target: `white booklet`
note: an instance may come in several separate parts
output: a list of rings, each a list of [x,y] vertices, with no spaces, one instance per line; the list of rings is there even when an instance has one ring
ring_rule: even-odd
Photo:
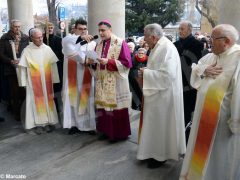
[[[86,51],[85,53],[87,57],[88,58],[94,60],[95,63],[98,63],[98,59],[97,61],[98,56],[96,52],[94,51]]]

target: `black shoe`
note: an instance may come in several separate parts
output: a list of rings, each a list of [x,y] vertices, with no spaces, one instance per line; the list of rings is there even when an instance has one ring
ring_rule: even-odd
[[[109,138],[104,134],[100,134],[98,138],[98,140],[105,140]]]
[[[35,128],[26,130],[26,133],[30,135],[40,135],[36,133],[34,129]]]
[[[108,141],[110,142],[108,143],[113,144],[118,142],[118,140],[114,139],[112,139]]]
[[[46,125],[48,126],[45,126],[45,131],[48,133],[52,132],[54,130],[54,126],[50,125]]]
[[[7,110],[8,112],[12,111],[12,106],[10,105],[7,106]]]
[[[153,169],[161,167],[166,161],[167,160],[163,161],[158,161],[152,158],[148,160],[148,162],[147,166],[149,169]]]
[[[44,134],[45,132],[43,128],[44,127],[37,126],[39,127],[35,127],[34,130],[34,132],[38,135]]]
[[[77,127],[71,127],[68,133],[70,135],[71,135],[81,132]]]
[[[140,111],[141,109],[140,105],[134,105],[133,104],[132,109]]]
[[[87,131],[88,134],[91,135],[96,135],[96,131],[92,130],[91,131]]]
[[[20,122],[21,120],[20,116],[17,116],[16,114],[15,119],[16,121]]]
[[[0,122],[4,122],[6,120],[4,118],[0,117]]]

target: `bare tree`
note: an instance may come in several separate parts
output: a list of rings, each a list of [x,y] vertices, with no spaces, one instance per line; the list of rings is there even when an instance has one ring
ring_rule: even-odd
[[[217,23],[217,20],[213,18],[212,13],[211,15],[211,11],[212,3],[208,1],[211,1],[209,0],[196,0],[196,4],[195,6],[199,13],[207,19],[213,28]]]
[[[47,19],[55,25],[56,28],[58,26],[57,11],[58,8],[60,3],[61,3],[61,0],[47,0],[48,11],[49,13],[49,19]]]

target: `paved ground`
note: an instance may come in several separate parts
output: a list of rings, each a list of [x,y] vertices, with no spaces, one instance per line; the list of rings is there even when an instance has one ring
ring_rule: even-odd
[[[131,122],[132,134],[128,140],[112,144],[106,141],[99,141],[96,136],[84,134],[68,135],[66,130],[60,128],[53,132],[48,134],[36,135],[30,135],[25,133],[22,129],[21,123],[15,121],[11,115],[7,111],[1,103],[0,105],[0,116],[5,116],[5,122],[0,122],[0,179],[8,174],[13,175],[22,175],[26,176],[26,179],[41,180],[177,180],[179,175],[182,162],[170,161],[160,168],[153,170],[146,168],[146,163],[143,163],[136,160],[137,146],[137,131],[139,115],[139,112],[135,111],[132,113]]]

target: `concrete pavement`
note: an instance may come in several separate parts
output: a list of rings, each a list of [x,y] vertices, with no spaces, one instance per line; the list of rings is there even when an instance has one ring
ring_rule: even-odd
[[[160,168],[154,169],[148,169],[145,163],[136,160],[137,148],[137,130],[138,126],[139,112],[135,111],[131,114],[131,122],[132,134],[128,140],[112,144],[107,141],[99,141],[95,135],[81,134],[69,135],[67,134],[68,130],[58,129],[51,133],[39,135],[31,135],[24,133],[20,123],[14,121],[10,114],[0,104],[0,115],[6,118],[5,122],[0,122],[0,178],[7,175],[23,175],[26,179],[41,180],[127,180],[177,180],[179,176],[182,161],[168,161],[165,165]]]

